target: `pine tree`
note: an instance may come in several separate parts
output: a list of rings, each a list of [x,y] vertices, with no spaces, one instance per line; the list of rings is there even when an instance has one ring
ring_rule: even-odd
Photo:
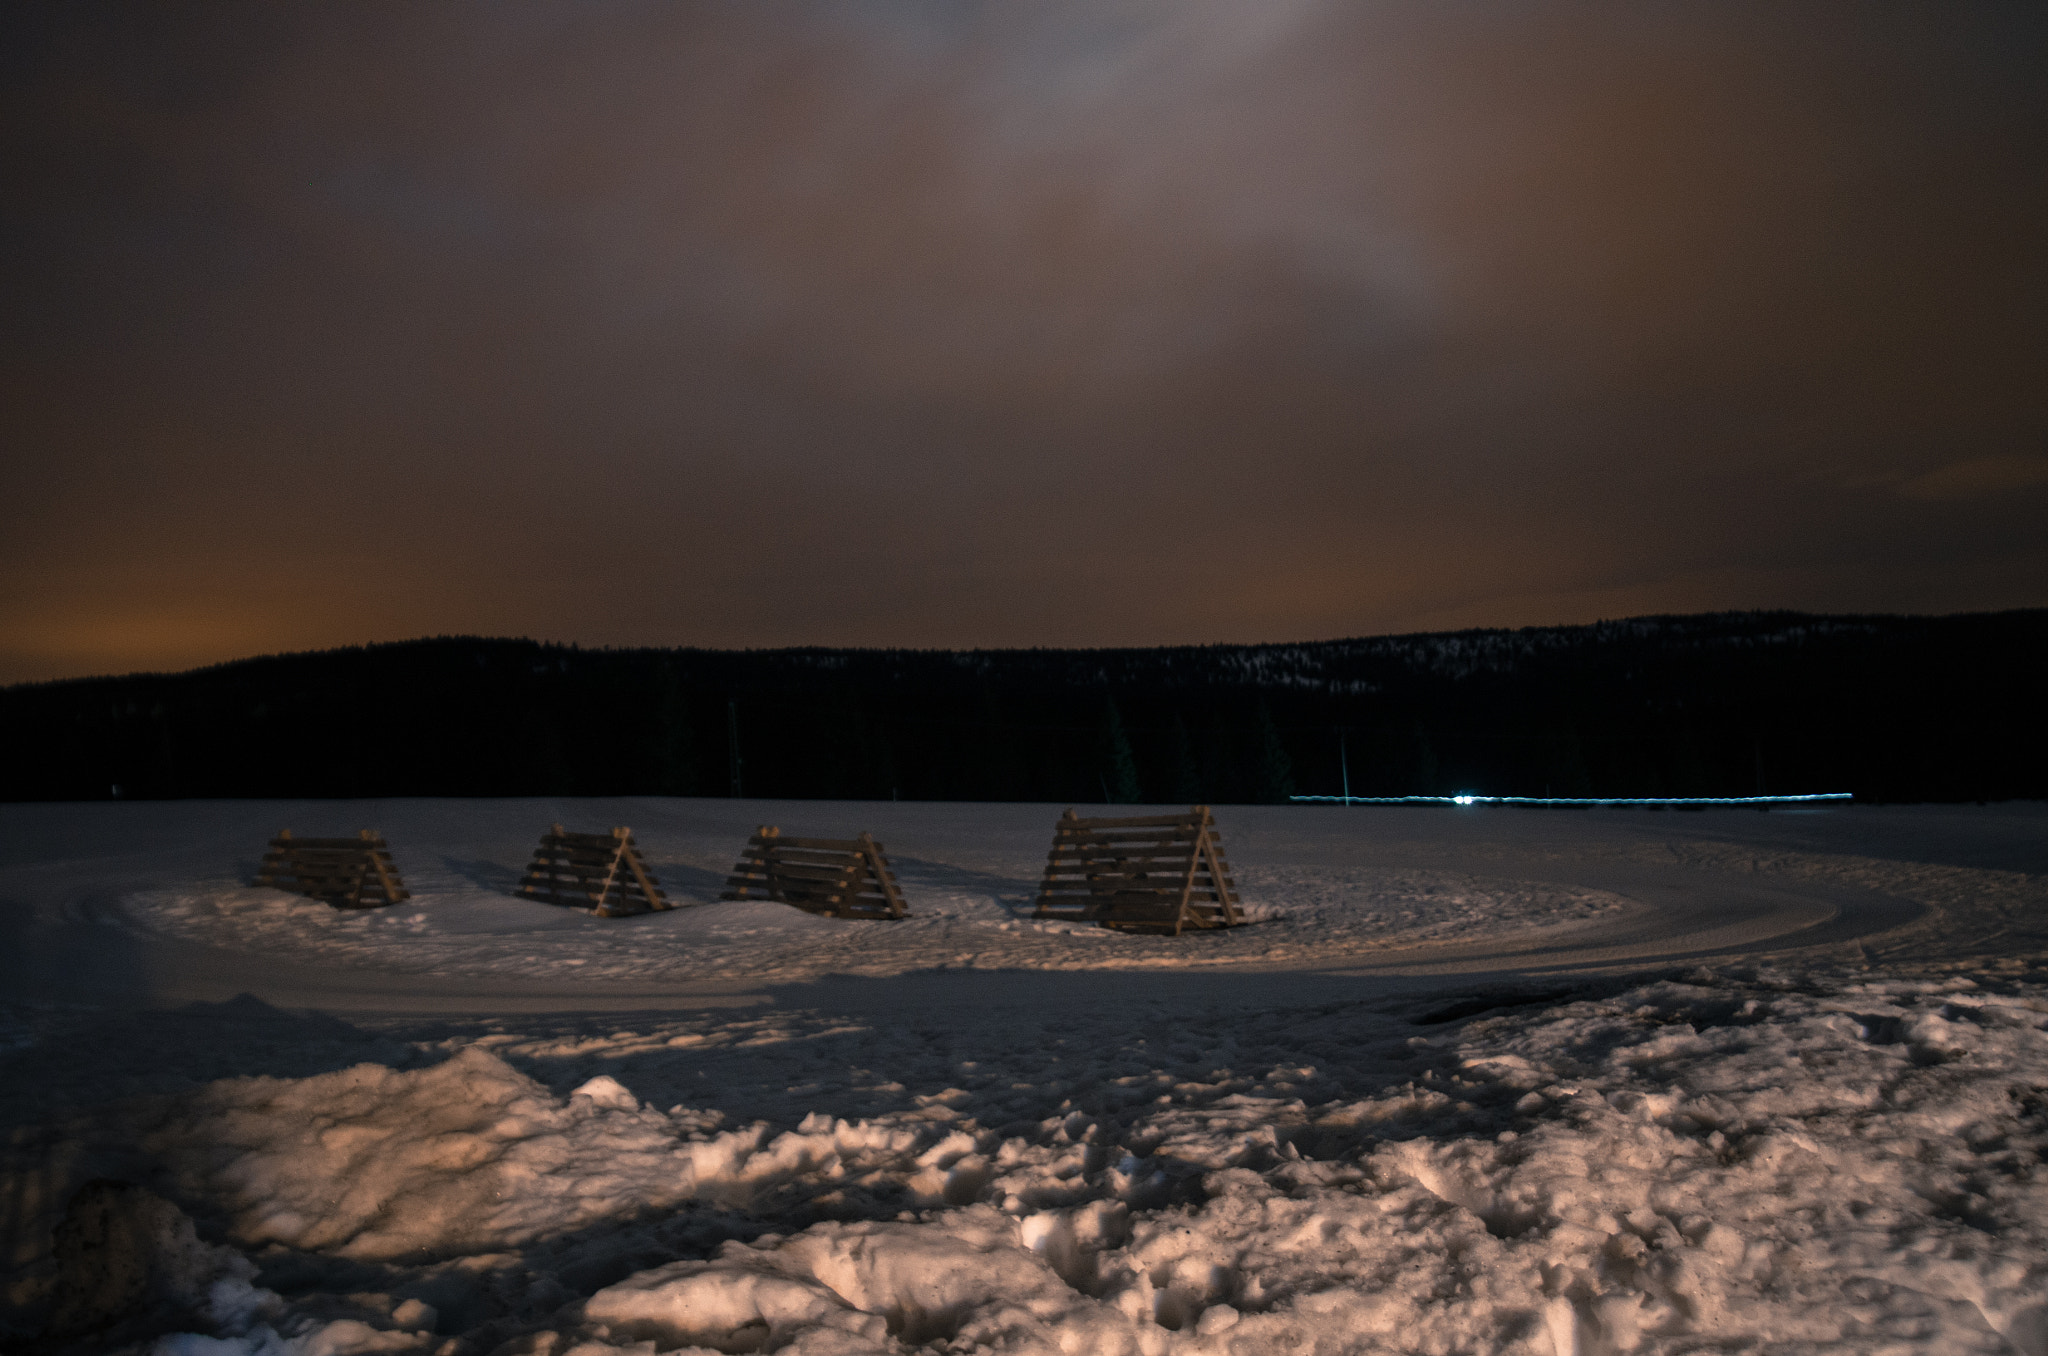
[[[545,703],[541,692],[535,691],[526,710],[522,714],[518,743],[525,752],[525,795],[573,795],[579,792],[563,738],[551,703]]]
[[[1438,778],[1438,761],[1430,741],[1420,722],[1415,721],[1413,728],[1416,751],[1416,785],[1414,791],[1408,794],[1428,795],[1436,794]]]
[[[1202,801],[1200,778],[1193,748],[1185,723],[1180,713],[1176,710],[1172,723],[1172,736],[1175,764],[1173,800],[1191,805]]]
[[[1591,795],[1591,782],[1584,759],[1582,746],[1575,726],[1567,724],[1552,740],[1548,771],[1551,789],[1549,793],[1563,798],[1582,798]]]
[[[1109,803],[1131,804],[1142,800],[1135,758],[1116,705],[1111,699],[1106,705],[1101,742],[1101,757],[1103,780]]]
[[[1262,699],[1256,708],[1255,721],[1258,745],[1256,792],[1258,800],[1263,803],[1285,803],[1295,792],[1292,765],[1268,706]]]
[[[659,674],[654,755],[656,794],[671,796],[690,795],[695,789],[693,736],[683,687],[672,662],[662,662]]]

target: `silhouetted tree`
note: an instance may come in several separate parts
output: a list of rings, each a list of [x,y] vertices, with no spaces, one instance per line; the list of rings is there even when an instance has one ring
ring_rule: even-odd
[[[577,792],[565,742],[551,711],[544,708],[537,701],[522,714],[519,741],[526,754],[524,793],[532,795],[571,795]]]
[[[694,741],[685,692],[673,662],[664,661],[660,667],[657,700],[654,768],[656,794],[672,796],[691,795],[695,790]]]
[[[1126,804],[1139,802],[1142,798],[1135,758],[1114,699],[1106,703],[1102,727],[1100,752],[1102,777],[1109,802]]]
[[[1579,737],[1574,727],[1567,726],[1551,740],[1546,768],[1548,793],[1560,797],[1579,798],[1591,795],[1591,781],[1587,770]]]
[[[248,660],[179,675],[138,675],[0,687],[0,799],[208,796],[634,794],[727,789],[728,701],[742,708],[746,790],[762,795],[975,798],[1248,800],[1274,797],[1313,767],[1319,790],[1338,788],[1320,731],[1349,727],[1353,793],[1652,794],[1830,789],[1899,800],[2035,798],[2048,794],[2048,723],[2039,719],[2039,674],[2048,671],[2048,609],[1944,618],[1835,618],[1759,613],[1637,619],[1588,627],[1371,638],[1290,646],[1015,652],[588,650],[523,641],[457,637]],[[1114,693],[1121,740],[1109,736],[1103,702]]]
[[[1184,721],[1179,711],[1175,711],[1171,725],[1172,754],[1174,761],[1172,797],[1176,802],[1195,804],[1202,800],[1200,779],[1193,747]]]
[[[1416,761],[1416,785],[1413,790],[1402,794],[1428,795],[1437,793],[1439,766],[1433,746],[1420,722],[1416,721],[1413,727]]]
[[[1285,803],[1295,792],[1292,763],[1267,704],[1263,700],[1258,703],[1255,713],[1257,748],[1256,796],[1261,803]]]

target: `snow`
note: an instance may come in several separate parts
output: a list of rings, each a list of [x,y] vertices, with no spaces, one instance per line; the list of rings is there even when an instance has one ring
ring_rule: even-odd
[[[1609,892],[1538,886],[1445,872],[1391,872],[1381,878],[1255,867],[1243,873],[1249,916],[1264,927],[1215,935],[1197,957],[1180,938],[1117,935],[1088,924],[1031,921],[1029,896],[996,897],[939,884],[928,872],[906,871],[902,883],[919,902],[915,915],[878,930],[861,921],[823,919],[767,901],[731,901],[716,909],[680,909],[640,918],[627,928],[577,910],[537,919],[530,904],[510,897],[489,898],[431,877],[412,885],[414,900],[396,908],[342,912],[316,901],[222,880],[176,891],[141,891],[124,901],[139,926],[211,947],[255,944],[281,958],[447,975],[541,976],[588,965],[611,978],[662,981],[693,978],[802,980],[835,973],[887,975],[949,962],[991,969],[1091,969],[1107,961],[1126,966],[1230,965],[1364,954],[1449,939],[1562,927],[1627,907]],[[679,901],[715,901],[716,889]],[[563,955],[564,932],[573,938],[574,955]]]
[[[73,1349],[284,1356],[318,1353],[887,1352],[2048,1352],[2048,807],[1681,814],[1222,808],[1224,838],[1265,920],[1235,933],[1169,939],[1030,925],[1027,901],[1058,806],[781,805],[651,801],[0,808],[0,899],[5,907],[6,1305],[0,1320],[33,1334],[67,1283],[50,1237],[83,1182],[108,1177],[146,1187],[176,1314]],[[704,901],[753,823],[878,832],[898,862],[916,919],[844,924],[772,905],[699,903],[653,918],[603,920],[499,894],[547,822],[630,823],[674,896]],[[238,863],[284,822],[304,830],[383,828],[416,896],[409,906],[351,915],[238,884]]]

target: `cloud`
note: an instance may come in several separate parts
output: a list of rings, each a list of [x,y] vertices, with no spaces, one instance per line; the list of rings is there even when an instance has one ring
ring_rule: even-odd
[[[236,634],[305,643],[273,579],[317,580],[334,640],[496,629],[610,643],[1103,643],[1342,634],[1496,616],[1504,625],[1560,619],[1586,597],[1690,605],[1974,606],[2048,600],[2048,553],[2014,504],[2048,431],[2047,99],[2029,61],[2044,21],[2005,4],[1853,12],[1823,4],[1629,7],[1537,0],[1472,5],[930,2],[580,5],[525,0],[498,6],[103,8],[0,19],[0,283],[11,494],[0,506],[0,594],[32,576],[37,603],[0,624],[18,653],[50,651],[49,617],[132,618],[146,596],[164,617],[249,618]],[[1926,447],[1971,447],[1974,461],[1924,474]]]
[[[2048,456],[1994,455],[1973,458],[1951,463],[1901,482],[1897,488],[1900,495],[1909,499],[1935,501],[1957,501],[2037,489],[2048,485]]]

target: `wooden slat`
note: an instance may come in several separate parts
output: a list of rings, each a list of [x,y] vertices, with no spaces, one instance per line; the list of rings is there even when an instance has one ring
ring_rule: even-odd
[[[1178,873],[1169,870],[1133,871],[1121,868],[1102,868],[1051,873],[1047,879],[1074,882],[1106,882],[1125,880],[1137,885],[1155,884],[1162,888],[1178,888],[1185,871]]]
[[[1184,874],[1166,870],[1134,871],[1117,868],[1107,868],[1048,873],[1047,881],[1091,884],[1098,883],[1128,882],[1134,886],[1149,886],[1178,889]]]
[[[1244,922],[1237,900],[1235,883],[1229,873],[1214,830],[1205,824],[1201,845],[1216,898],[1216,912],[1223,926],[1233,926]]]
[[[590,888],[607,878],[605,872],[593,869],[556,869],[530,865],[527,874],[527,880],[560,882],[564,887],[573,882],[578,889]]]
[[[855,853],[851,849],[846,853],[834,854],[808,850],[784,853],[770,848],[750,849],[742,853],[740,861],[753,863],[764,866],[771,862],[783,867],[798,865],[818,867],[831,866],[845,861]]]
[[[833,866],[805,863],[771,863],[762,874],[766,878],[813,884],[837,881],[847,876],[850,868],[844,864]]]
[[[618,845],[614,844],[607,848],[593,849],[559,845],[551,845],[536,849],[535,856],[591,864],[601,867],[613,861],[618,854]]]
[[[271,839],[268,846],[274,849],[295,851],[318,850],[330,850],[359,851],[367,846],[380,850],[387,850],[387,846],[381,838],[366,840],[354,838],[279,838]]]
[[[1090,831],[1063,829],[1055,834],[1056,841],[1066,844],[1097,844],[1107,846],[1134,846],[1150,843],[1162,844],[1190,842],[1199,832],[1199,826],[1187,825],[1170,832],[1148,830],[1121,834],[1098,830]]]
[[[551,872],[561,874],[574,874],[586,876],[602,876],[611,864],[609,860],[592,861],[585,859],[565,859],[537,856],[529,865],[529,870]]]
[[[1186,813],[1151,816],[1113,817],[1086,818],[1077,816],[1061,818],[1061,827],[1124,829],[1173,826],[1202,823],[1204,818],[1199,812],[1191,811]]]
[[[1183,858],[1198,840],[1192,838],[1178,843],[1148,843],[1127,845],[1118,845],[1055,843],[1049,850],[1049,860],[1105,860],[1159,858]]]
[[[840,840],[788,837],[777,834],[769,840],[780,848],[847,853],[859,851],[862,845],[858,839]]]
[[[843,848],[819,847],[814,839],[807,843],[784,843],[771,839],[758,839],[749,842],[743,850],[745,854],[759,856],[771,855],[782,860],[798,859],[809,860],[840,860],[863,849],[857,844]]]
[[[774,837],[757,836],[749,839],[742,851],[757,853],[772,852],[778,854],[835,857],[841,857],[858,850],[858,846],[834,847],[827,841],[821,844],[821,840],[781,841]]]
[[[546,846],[536,849],[535,858],[594,864],[600,866],[608,864],[619,854],[616,843],[610,849],[594,850],[556,846]]]
[[[1143,840],[1107,841],[1065,836],[1055,839],[1053,850],[1068,853],[1088,853],[1110,855],[1126,855],[1177,850],[1184,851],[1196,841],[1198,835],[1189,835],[1183,838],[1171,839],[1148,838]]]
[[[1193,853],[1193,844],[1190,849],[1180,854],[1178,859],[1151,859],[1136,861],[1113,859],[1090,859],[1072,860],[1049,864],[1048,874],[1073,877],[1124,875],[1139,877],[1154,875],[1172,877],[1177,883]]]

